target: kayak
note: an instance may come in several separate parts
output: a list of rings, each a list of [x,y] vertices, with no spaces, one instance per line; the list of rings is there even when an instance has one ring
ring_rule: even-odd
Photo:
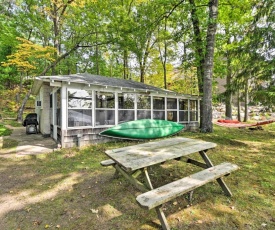
[[[105,136],[118,138],[131,139],[154,139],[168,136],[176,134],[184,128],[184,125],[174,122],[163,120],[145,119],[141,119],[143,120],[139,120],[122,123],[116,126],[110,128],[101,132],[100,135]]]
[[[237,120],[224,120],[220,119],[216,122],[225,123],[237,124],[241,122]]]

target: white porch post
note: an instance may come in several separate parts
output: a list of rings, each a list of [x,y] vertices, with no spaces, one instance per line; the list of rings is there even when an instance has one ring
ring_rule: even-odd
[[[119,110],[118,106],[119,108],[118,97],[118,93],[116,92],[114,92],[115,100],[115,125],[117,125],[119,120],[118,115],[119,115],[118,108]]]
[[[61,115],[60,113],[61,121],[61,128],[62,132],[67,129],[67,119],[68,121],[67,116],[67,87],[64,86],[64,84],[63,82],[61,89]]]
[[[188,99],[188,125],[190,122],[190,110],[191,112],[190,107],[190,99]]]

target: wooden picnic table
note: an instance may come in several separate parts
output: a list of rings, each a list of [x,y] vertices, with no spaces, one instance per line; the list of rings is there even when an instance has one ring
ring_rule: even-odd
[[[224,163],[216,166],[215,167],[206,153],[208,150],[216,147],[215,143],[180,137],[172,138],[149,142],[131,146],[110,150],[105,152],[109,159],[101,162],[102,166],[107,166],[112,165],[116,170],[115,175],[121,174],[138,189],[144,193],[136,197],[137,202],[143,207],[150,209],[155,208],[163,229],[171,229],[161,208],[161,205],[181,195],[192,191],[196,188],[216,179],[226,195],[230,196],[233,195],[221,177],[239,168],[235,165],[230,163]],[[205,169],[199,172],[176,181],[172,181],[171,177],[171,183],[154,189],[152,185],[151,179],[148,173],[148,168],[154,165],[166,162],[167,161],[176,159],[177,161],[183,157],[186,159],[186,162],[196,165]],[[195,153],[199,153],[204,162],[200,162],[192,159],[188,156]],[[144,177],[145,184],[138,180],[140,176]]]

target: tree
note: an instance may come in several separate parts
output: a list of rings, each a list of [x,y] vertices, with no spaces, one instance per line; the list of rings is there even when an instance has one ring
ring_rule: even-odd
[[[203,107],[203,113],[201,125],[201,131],[204,132],[212,132],[213,130],[212,117],[212,87],[213,65],[214,54],[215,42],[215,36],[217,27],[218,7],[218,0],[210,0],[209,3],[209,23],[207,32],[206,45],[206,51],[204,67],[203,84],[203,101],[202,99]]]
[[[21,43],[17,47],[17,51],[13,54],[6,57],[8,58],[7,62],[3,63],[2,66],[15,66],[17,70],[21,73],[20,76],[20,91],[21,93],[22,81],[22,77],[27,75],[31,76],[35,75],[36,71],[39,71],[37,67],[54,60],[53,56],[56,50],[52,47],[43,47],[21,38],[17,38]],[[30,89],[18,110],[17,121],[22,123],[23,111],[26,103],[30,95],[31,91]]]

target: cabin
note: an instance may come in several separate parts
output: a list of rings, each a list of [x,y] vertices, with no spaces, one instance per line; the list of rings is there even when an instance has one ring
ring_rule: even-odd
[[[200,99],[198,96],[186,95],[148,85],[135,81],[101,76],[86,73],[82,74],[77,74],[57,76],[40,76],[35,78],[34,84],[32,90],[32,94],[36,95],[36,99],[35,112],[38,116],[39,128],[40,133],[44,136],[50,136],[64,148],[76,146],[83,146],[88,144],[108,141],[110,139],[98,135],[101,131],[123,122],[142,119],[159,119],[172,121],[185,124],[187,129],[191,127],[198,127],[199,123],[199,107]]]

